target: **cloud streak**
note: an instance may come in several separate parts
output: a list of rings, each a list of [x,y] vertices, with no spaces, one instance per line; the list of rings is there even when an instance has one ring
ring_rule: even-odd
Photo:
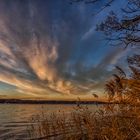
[[[92,19],[91,15],[87,16],[89,11],[86,10],[88,9],[85,5],[75,6],[71,6],[68,2],[60,1],[55,1],[50,0],[46,1],[42,0],[25,0],[24,2],[15,0],[11,1],[7,0],[1,0],[0,3],[0,69],[0,81],[6,83],[15,87],[15,91],[19,94],[26,94],[36,97],[42,96],[59,95],[67,95],[65,96],[74,95],[92,95],[94,88],[96,91],[100,88],[103,83],[99,84],[100,79],[107,74],[109,75],[107,69],[101,67],[105,67],[111,64],[116,64],[120,56],[120,52],[116,50],[110,55],[106,53],[101,49],[97,49],[98,47],[102,48],[102,44],[97,41],[98,36],[92,39],[90,32],[95,32],[91,26],[96,19]],[[100,62],[97,57],[96,53],[100,53]],[[94,63],[90,65],[88,65],[92,58]],[[98,60],[99,61],[95,66],[94,64]],[[91,11],[92,7],[89,7],[90,11]]]

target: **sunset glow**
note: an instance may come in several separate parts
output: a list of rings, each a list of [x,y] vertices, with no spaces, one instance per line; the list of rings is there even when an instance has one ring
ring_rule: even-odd
[[[73,98],[75,99],[79,97],[83,99],[92,99],[94,93],[98,95],[101,99],[104,95],[104,84],[106,80],[110,78],[112,74],[115,70],[114,66],[118,65],[126,69],[125,66],[126,57],[131,51],[131,49],[125,50],[120,46],[116,48],[111,46],[104,38],[103,34],[95,30],[96,28],[96,24],[101,22],[106,15],[101,13],[100,13],[93,17],[91,14],[98,11],[97,7],[92,5],[86,5],[82,3],[79,5],[75,4],[71,5],[67,0],[58,0],[54,2],[53,0],[26,0],[22,1],[14,0],[1,0],[0,3],[0,98],[35,98],[42,99],[40,98],[51,99],[69,99]],[[115,6],[117,2],[121,7],[125,6],[125,0],[118,0],[108,8],[104,10],[109,11],[113,8],[116,9],[121,8]],[[97,6],[102,8],[103,2],[99,2]]]

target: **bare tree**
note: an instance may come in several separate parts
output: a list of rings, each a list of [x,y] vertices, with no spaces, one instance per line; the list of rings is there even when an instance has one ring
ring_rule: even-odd
[[[127,6],[123,9],[122,10],[124,16],[121,17],[121,18],[116,15],[114,11],[111,11],[106,20],[101,23],[102,24],[97,25],[97,30],[102,31],[105,33],[106,37],[106,39],[110,41],[110,42],[117,43],[118,46],[118,43],[124,45],[125,47],[132,46],[138,46],[139,48],[140,42],[140,1],[138,0],[127,0]]]

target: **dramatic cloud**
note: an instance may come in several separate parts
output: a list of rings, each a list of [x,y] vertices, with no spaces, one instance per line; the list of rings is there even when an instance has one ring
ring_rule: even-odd
[[[22,1],[18,0],[1,0],[0,3],[0,81],[15,87],[15,92],[20,95],[26,94],[39,97],[44,96],[48,97],[61,96],[70,96],[91,95],[95,92],[99,94],[102,92],[104,80],[113,73],[113,68],[108,71],[108,66],[112,66],[117,64],[119,59],[126,56],[121,48],[119,49],[110,48],[104,45],[106,42],[102,40],[102,36],[94,30],[97,22],[96,19],[91,17],[92,10],[92,6],[87,6],[83,4],[77,5],[70,5],[68,1],[58,0],[60,1],[50,0],[26,0]],[[104,18],[101,15],[99,21]]]

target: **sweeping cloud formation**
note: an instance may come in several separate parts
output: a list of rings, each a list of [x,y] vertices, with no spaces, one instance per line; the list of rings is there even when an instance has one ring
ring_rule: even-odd
[[[115,49],[107,46],[105,41],[102,39],[102,35],[94,30],[97,20],[91,16],[93,6],[87,6],[83,4],[77,5],[70,5],[68,0],[23,0],[25,1],[17,0],[1,0],[0,3],[0,80],[2,85],[0,90],[3,95],[4,86],[12,86],[12,92],[15,92],[18,96],[27,95],[35,97],[45,97],[49,96],[56,97],[60,95],[62,97],[72,95],[76,96],[85,95],[91,95],[96,91],[98,95],[102,91],[104,82],[113,72],[113,66],[118,64],[119,60],[126,57],[127,53],[123,53],[123,48]],[[99,14],[98,16],[99,22],[104,17]],[[97,5],[102,7],[102,2]],[[9,92],[10,97],[13,93]]]

